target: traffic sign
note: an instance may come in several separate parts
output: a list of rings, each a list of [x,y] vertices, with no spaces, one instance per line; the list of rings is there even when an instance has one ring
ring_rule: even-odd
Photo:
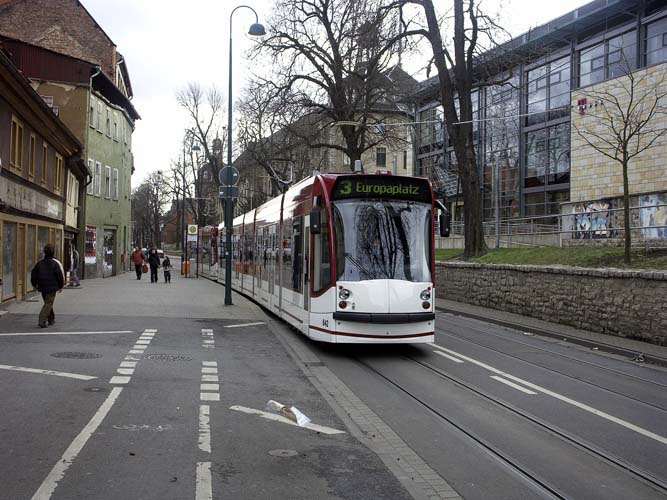
[[[228,181],[229,169],[231,169],[231,175],[232,181],[230,185],[235,186],[238,184],[240,176],[238,169],[232,166],[232,167],[227,166],[221,169],[219,173],[219,180],[220,184],[224,186],[228,185]]]
[[[221,198],[226,199],[227,197],[228,186],[222,186],[220,187],[219,196]],[[234,199],[239,197],[239,187],[237,186],[231,186],[231,197]]]

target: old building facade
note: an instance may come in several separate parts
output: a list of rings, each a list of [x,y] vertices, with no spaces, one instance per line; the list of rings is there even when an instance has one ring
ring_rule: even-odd
[[[84,146],[83,155],[90,173],[81,202],[85,216],[71,236],[82,257],[81,275],[85,278],[114,276],[123,269],[121,263],[129,252],[131,244],[130,201],[131,177],[133,171],[132,138],[136,120],[140,118],[131,101],[133,95],[126,62],[113,42],[80,2],[73,0],[33,0],[29,2],[6,0],[0,3],[0,34],[11,53],[13,61],[32,82],[34,88],[54,108]]]

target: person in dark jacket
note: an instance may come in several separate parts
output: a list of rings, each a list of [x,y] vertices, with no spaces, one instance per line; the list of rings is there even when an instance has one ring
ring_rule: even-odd
[[[151,283],[158,283],[158,269],[160,266],[160,260],[156,249],[151,247],[148,257],[147,261],[150,267],[151,277]]]
[[[53,309],[56,293],[62,291],[65,283],[63,269],[59,261],[54,258],[54,246],[50,243],[45,245],[44,250],[44,258],[37,263],[32,270],[31,275],[31,283],[42,295],[44,303],[40,311],[38,323],[41,328],[46,328],[47,324],[53,324],[55,321],[55,314]]]

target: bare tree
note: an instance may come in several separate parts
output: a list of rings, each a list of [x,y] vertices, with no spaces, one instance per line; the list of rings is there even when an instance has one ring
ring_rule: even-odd
[[[347,154],[351,166],[368,150],[385,141],[394,133],[396,140],[404,140],[406,134],[397,127],[378,127],[385,121],[388,114],[405,114],[397,103],[411,78],[394,68],[405,45],[398,43],[416,32],[408,32],[400,21],[398,6],[387,7],[381,0],[314,0],[310,1],[290,0],[278,0],[270,24],[273,30],[257,47],[255,54],[269,56],[275,76],[272,80],[276,88],[275,94],[285,106],[291,106],[309,116],[310,128],[325,130],[332,124],[341,124],[336,133],[304,134],[299,137],[310,147],[332,149]]]
[[[634,72],[622,50],[623,76],[603,84],[585,89],[586,102],[581,109],[581,114],[573,116],[572,124],[578,136],[592,149],[617,163],[621,167],[623,179],[624,237],[624,259],[626,263],[631,263],[631,247],[632,243],[628,168],[634,159],[657,145],[660,138],[666,135],[665,122],[667,118],[667,80],[664,72],[651,68]],[[592,107],[588,112],[589,100]]]
[[[158,170],[150,173],[147,177],[132,193],[132,220],[135,221],[135,233],[134,238],[137,244],[158,246],[161,244],[162,222],[165,207],[169,200],[171,192],[168,183],[166,183],[162,172]]]
[[[478,85],[479,70],[477,66],[483,53],[495,47],[494,35],[499,29],[496,23],[481,10],[476,0],[453,0],[453,8],[443,20],[453,23],[452,32],[445,37],[447,44],[443,39],[441,20],[437,13],[432,0],[407,0],[403,3],[421,6],[426,19],[426,27],[421,33],[430,43],[433,54],[433,63],[438,73],[440,100],[443,106],[446,131],[453,147],[464,200],[464,225],[465,247],[464,256],[468,258],[482,254],[486,249],[482,226],[482,209],[481,182],[475,150],[473,131],[474,112],[472,98],[473,89]]]

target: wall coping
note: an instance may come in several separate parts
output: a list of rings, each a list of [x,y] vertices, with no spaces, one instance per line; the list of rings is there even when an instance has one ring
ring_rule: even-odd
[[[609,278],[615,278],[628,279],[639,278],[660,281],[667,281],[667,271],[653,270],[629,270],[614,268],[587,268],[570,266],[554,265],[522,265],[500,264],[488,264],[467,262],[451,261],[436,261],[436,266],[455,268],[486,269],[493,270],[506,270],[519,272],[570,275]]]

